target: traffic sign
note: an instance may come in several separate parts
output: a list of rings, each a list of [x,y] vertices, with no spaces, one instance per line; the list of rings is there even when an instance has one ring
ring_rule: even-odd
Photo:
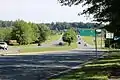
[[[114,37],[114,33],[106,33],[106,38],[111,39],[115,38]]]
[[[101,29],[97,29],[96,32],[101,32]]]

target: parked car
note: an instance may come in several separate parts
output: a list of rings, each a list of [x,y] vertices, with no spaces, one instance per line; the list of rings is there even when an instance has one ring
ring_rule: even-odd
[[[7,51],[8,47],[8,46],[6,42],[0,42],[0,49],[6,49]]]

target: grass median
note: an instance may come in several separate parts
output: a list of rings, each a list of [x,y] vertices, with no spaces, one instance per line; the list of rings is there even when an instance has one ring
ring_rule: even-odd
[[[57,34],[56,35],[52,35],[49,37],[48,38],[44,43],[47,44],[52,43],[50,42],[56,41],[60,39],[61,35]]]
[[[26,48],[22,48],[20,51],[20,53],[33,52],[39,52],[52,51],[58,51],[69,50],[77,48],[77,44],[76,43],[72,43],[71,46],[66,45],[62,46],[57,46],[47,47],[43,47],[29,48],[30,47]]]
[[[54,35],[52,35],[49,37],[48,38],[43,44],[50,44],[51,42],[59,40],[59,38],[62,36],[58,34]],[[39,44],[30,44],[28,45],[24,45],[12,46],[14,48],[32,48],[37,46]]]

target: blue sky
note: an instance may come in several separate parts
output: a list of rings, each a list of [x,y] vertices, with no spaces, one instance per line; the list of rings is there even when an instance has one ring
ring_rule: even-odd
[[[0,0],[0,20],[11,20],[22,19],[26,21],[30,21],[39,23],[58,22],[80,22],[80,21],[84,22],[88,22],[90,20],[85,20],[87,19],[83,16],[78,16],[77,14],[82,11],[83,8],[80,6],[71,6],[73,7],[61,6],[59,2],[56,0]]]

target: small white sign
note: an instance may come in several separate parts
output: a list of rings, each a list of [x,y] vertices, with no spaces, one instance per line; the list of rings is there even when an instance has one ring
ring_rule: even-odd
[[[106,38],[107,38],[111,39],[114,38],[114,34],[112,33],[106,33]]]
[[[97,29],[96,32],[101,32],[101,29]]]

